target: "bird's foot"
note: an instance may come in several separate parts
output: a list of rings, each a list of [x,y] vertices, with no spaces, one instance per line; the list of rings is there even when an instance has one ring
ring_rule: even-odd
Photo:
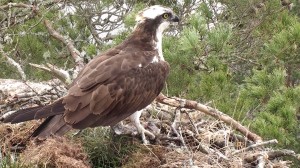
[[[143,144],[148,145],[146,144],[150,144],[146,137],[146,134],[149,138],[149,139],[153,140],[155,139],[155,135],[151,132],[147,130],[139,123],[140,124],[135,124],[135,126],[137,129],[137,130],[141,137],[143,142]]]
[[[151,140],[155,139],[155,135],[151,132],[145,129],[143,125],[142,126],[140,122],[140,118],[142,111],[143,110],[139,111],[138,111],[133,114],[129,117],[134,126],[136,127],[137,131],[141,136],[143,143],[144,144],[150,144],[148,140],[146,138],[146,134]]]

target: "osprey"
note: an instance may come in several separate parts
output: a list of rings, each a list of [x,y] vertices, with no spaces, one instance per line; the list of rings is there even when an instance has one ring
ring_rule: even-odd
[[[72,128],[77,129],[83,129],[88,127],[107,126],[113,126],[119,122],[130,116],[138,131],[142,136],[143,141],[145,142],[145,133],[152,138],[156,137],[152,133],[144,129],[139,120],[141,114],[141,110],[150,104],[158,95],[162,90],[169,72],[169,65],[164,59],[162,51],[162,35],[164,30],[171,24],[179,22],[179,19],[170,8],[156,5],[142,10],[136,17],[136,25],[132,33],[127,39],[117,46],[107,51],[90,61],[81,71],[71,85],[67,94],[50,105],[34,107],[20,110],[7,116],[3,116],[1,120],[5,123],[17,123],[35,119],[46,118],[42,124],[37,128],[31,136],[34,137],[45,138],[51,135],[62,135]]]

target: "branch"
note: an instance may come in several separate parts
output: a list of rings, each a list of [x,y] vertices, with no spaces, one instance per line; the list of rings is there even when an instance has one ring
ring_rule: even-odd
[[[51,24],[48,20],[45,20],[44,23],[47,29],[51,36],[52,36],[56,39],[60,41],[66,45],[71,55],[75,61],[76,64],[75,69],[75,74],[77,75],[79,71],[83,68],[84,64],[84,62],[83,58],[80,53],[75,47],[72,40],[68,39],[68,38],[61,35],[60,33],[53,29],[52,25]]]
[[[234,155],[240,153],[245,152],[258,147],[266,145],[275,144],[279,142],[275,139],[272,140],[263,142],[262,142],[251,145],[247,147],[233,152],[232,155]]]
[[[0,6],[0,9],[5,10],[6,10],[12,7],[27,8],[35,8],[35,6],[34,5],[30,5],[22,3],[8,3],[8,4]]]
[[[292,156],[299,160],[300,160],[300,155],[295,153],[293,150],[290,150],[284,149],[282,150],[268,151],[268,154],[269,158],[267,159],[271,160],[275,159],[279,157],[288,156]]]
[[[264,168],[266,163],[265,158],[267,158],[263,155],[259,155],[257,158],[257,160],[258,164],[257,164],[256,168]]]
[[[244,135],[251,140],[255,142],[261,142],[262,140],[262,138],[254,133],[251,132],[245,127],[235,120],[229,116],[216,109],[213,108],[199,103],[195,101],[177,98],[178,97],[169,98],[162,94],[160,94],[156,99],[157,102],[169,105],[170,106],[179,107],[183,108],[194,109],[202,112],[211,116],[224,122],[229,125],[230,125],[235,129],[240,132]]]
[[[41,69],[47,72],[50,72],[51,73],[65,84],[68,85],[72,82],[72,81],[69,74],[68,73],[68,72],[53,65],[48,63],[47,63],[46,67],[45,65],[41,65],[32,63],[29,63],[29,65],[33,66],[33,67]]]
[[[2,49],[0,49],[0,53],[6,58],[8,63],[16,68],[20,75],[22,79],[22,80],[26,80],[26,75],[24,71],[20,65],[19,63],[18,63],[14,60],[6,55]]]
[[[300,160],[299,155],[295,154],[295,152],[291,150],[282,149],[284,150],[267,151],[263,151],[256,153],[250,155],[244,158],[244,161],[247,163],[252,163],[257,160],[258,161],[258,165],[257,166],[259,165],[261,156],[263,156],[269,160],[273,160],[279,157],[287,156],[291,156],[296,158],[296,159]]]

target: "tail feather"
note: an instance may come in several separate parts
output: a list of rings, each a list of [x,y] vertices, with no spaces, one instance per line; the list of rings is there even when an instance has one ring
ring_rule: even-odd
[[[41,109],[38,110],[35,115],[35,119],[47,118],[46,117],[57,115],[60,114],[62,114],[65,110],[63,102],[62,104],[63,100],[63,99],[60,99],[56,101],[50,105],[46,106]]]
[[[38,125],[40,126],[36,129],[34,131],[31,135],[31,137],[36,137],[46,128],[48,124],[54,116],[52,116],[47,118],[46,118],[41,125]]]
[[[1,121],[5,123],[17,123],[31,120],[36,119],[46,118],[42,124],[32,133],[31,137],[34,137],[45,138],[52,135],[62,135],[66,132],[70,130],[72,127],[66,124],[65,120],[64,119],[63,114],[65,110],[64,108],[63,99],[60,99],[47,106],[38,106],[20,110],[6,116],[2,116],[0,120]]]
[[[55,135],[62,136],[63,135],[71,129],[72,129],[72,127],[66,124],[64,125],[60,128],[60,129],[56,131]]]
[[[22,109],[15,112],[3,118],[3,122],[6,123],[11,122],[12,124],[21,122],[26,121],[33,120],[34,118],[34,116],[35,112],[44,107],[42,106],[36,106],[38,107],[33,107],[25,109]]]
[[[49,105],[45,106],[40,106],[23,109],[17,111],[7,116],[6,116],[2,119],[4,123],[8,123],[9,122],[15,124],[13,123],[17,123],[31,120],[36,119],[46,118],[52,116],[56,115],[63,114],[65,110],[62,101],[62,99],[59,99],[59,100]]]
[[[33,133],[31,136],[32,137],[44,138],[48,137],[52,135],[57,135],[61,136],[62,135],[71,129],[71,126],[67,125],[64,120],[63,117],[62,113],[61,115],[52,116],[47,118]]]

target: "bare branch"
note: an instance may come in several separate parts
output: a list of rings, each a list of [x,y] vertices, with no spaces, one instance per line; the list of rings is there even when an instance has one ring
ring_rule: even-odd
[[[263,155],[259,155],[257,158],[257,160],[258,164],[257,164],[256,168],[264,168],[266,163],[265,158],[267,158]]]
[[[269,157],[268,159],[272,160],[277,158],[279,157],[288,156],[292,156],[299,160],[300,160],[300,156],[298,153],[298,155],[292,150],[283,149],[283,150],[268,151],[268,155]]]
[[[45,20],[44,23],[47,29],[51,36],[52,36],[56,39],[60,41],[66,45],[71,55],[75,61],[76,65],[75,68],[75,77],[76,77],[79,71],[83,68],[84,64],[83,56],[81,56],[80,52],[76,49],[73,43],[73,41],[68,38],[63,36],[52,27],[51,23],[47,20]]]
[[[287,156],[291,156],[296,158],[296,159],[300,160],[299,155],[295,154],[295,152],[291,150],[290,150],[282,149],[284,150],[267,151],[263,151],[256,153],[253,154],[244,158],[244,161],[247,163],[254,163],[252,162],[257,161],[257,167],[259,167],[261,163],[262,165],[263,163],[262,159],[261,157],[265,158],[263,159],[273,160],[279,157]]]
[[[233,155],[244,152],[248,151],[261,146],[273,144],[277,144],[279,142],[275,139],[267,141],[254,144],[242,149],[236,151],[231,154]]]
[[[255,142],[261,142],[262,138],[256,134],[251,132],[245,127],[235,120],[229,116],[218,110],[208,106],[202,104],[195,101],[177,98],[178,97],[169,98],[162,94],[160,94],[155,100],[159,102],[170,106],[187,108],[190,109],[194,109],[202,112],[222,121],[231,126],[235,129],[240,132],[244,135],[251,140]]]
[[[8,4],[0,6],[1,11],[2,10],[6,10],[12,7],[25,8],[36,8],[34,7],[36,6],[27,4],[21,3],[8,3]]]
[[[22,79],[22,80],[26,80],[26,75],[24,71],[20,65],[20,64],[16,62],[16,61],[9,57],[7,55],[2,49],[0,49],[0,53],[6,58],[8,63],[16,68],[20,75]]]
[[[72,81],[68,72],[64,70],[59,68],[54,65],[47,63],[46,67],[45,65],[41,65],[32,63],[29,63],[29,65],[33,66],[33,67],[41,69],[47,72],[50,72],[51,73],[65,84],[68,85],[72,82]]]

